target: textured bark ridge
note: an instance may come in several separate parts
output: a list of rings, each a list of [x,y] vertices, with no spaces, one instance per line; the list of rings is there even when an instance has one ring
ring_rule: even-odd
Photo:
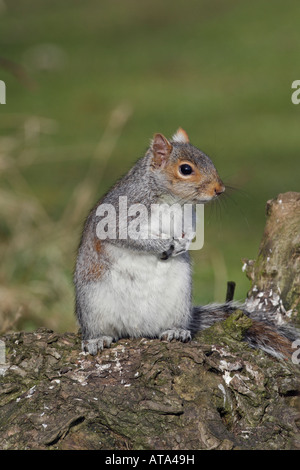
[[[300,353],[295,350],[296,362],[277,360],[260,351],[253,350],[242,340],[252,321],[238,310],[225,320],[197,335],[190,344],[175,342],[170,343],[147,339],[123,340],[94,357],[81,352],[80,337],[71,333],[59,334],[43,328],[31,333],[20,332],[4,335],[0,344],[0,418],[0,449],[109,449],[116,450],[145,449],[157,450],[234,449],[299,449],[299,399]],[[277,316],[281,315],[283,322],[297,315],[289,312],[299,309],[299,193],[286,193],[268,204],[268,219],[257,262],[244,263],[253,282],[249,297],[249,306],[255,302],[264,309],[268,304],[260,299],[273,300]],[[273,292],[278,293],[279,298],[273,296]]]

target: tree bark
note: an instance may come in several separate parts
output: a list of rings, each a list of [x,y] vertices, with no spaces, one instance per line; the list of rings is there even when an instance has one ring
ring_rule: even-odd
[[[257,449],[299,449],[299,365],[286,361],[279,361],[261,351],[252,350],[242,339],[248,319],[239,309],[226,320],[197,335],[190,344],[162,342],[156,339],[124,339],[94,357],[81,352],[80,335],[67,333],[59,334],[47,329],[39,329],[34,332],[18,332],[3,336],[0,345],[0,430],[0,449],[89,449],[134,450]],[[254,286],[261,292],[280,287],[285,310],[299,306],[299,281],[289,274],[284,275],[287,268],[299,274],[299,256],[297,262],[297,250],[288,247],[296,247],[299,234],[299,224],[292,231],[288,217],[277,239],[268,220],[258,259],[260,263],[246,264],[249,276],[249,266],[254,266],[251,276],[254,283],[248,299],[255,293]],[[278,199],[269,204],[269,217],[280,203]],[[300,195],[290,196],[298,207]],[[282,204],[287,204],[285,195],[281,195]],[[259,266],[265,266],[261,277]]]
[[[283,322],[290,321],[300,326],[300,193],[294,192],[282,193],[276,198],[267,202],[266,211],[267,220],[258,255],[257,260],[244,260],[244,269],[252,284],[248,296],[247,304],[249,308],[262,309],[278,320]]]

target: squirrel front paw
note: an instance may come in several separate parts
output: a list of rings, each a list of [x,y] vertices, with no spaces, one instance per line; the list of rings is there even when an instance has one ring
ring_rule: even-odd
[[[83,340],[82,343],[82,351],[88,353],[92,355],[96,355],[98,351],[102,351],[104,348],[108,348],[110,347],[113,340],[113,338],[109,336],[99,336],[99,337],[95,339]]]
[[[189,238],[181,237],[183,238],[174,239],[174,249],[172,255],[172,256],[176,256],[184,252],[188,251],[189,247],[191,242]]]
[[[191,334],[189,330],[179,328],[175,328],[173,329],[169,329],[162,332],[158,337],[162,340],[170,341],[174,340],[174,339],[185,343],[191,341]]]
[[[169,257],[173,256],[174,257],[187,251],[188,251],[191,241],[189,238],[183,238],[185,237],[178,239],[173,239],[172,243],[169,248],[169,249],[163,252],[161,256],[162,261],[163,260],[167,260]]]

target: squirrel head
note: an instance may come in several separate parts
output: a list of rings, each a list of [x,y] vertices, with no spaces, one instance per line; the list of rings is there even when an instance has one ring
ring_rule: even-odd
[[[225,186],[220,178],[214,165],[209,157],[197,148],[191,145],[187,133],[180,127],[170,141],[166,137],[159,133],[155,134],[151,142],[150,151],[150,156],[151,160],[150,167],[157,182],[166,189],[168,193],[184,202],[203,203],[213,200],[225,191]]]

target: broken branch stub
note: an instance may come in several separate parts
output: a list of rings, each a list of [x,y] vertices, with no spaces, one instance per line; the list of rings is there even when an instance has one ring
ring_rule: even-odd
[[[248,294],[247,309],[260,309],[275,317],[277,321],[291,321],[299,324],[300,320],[300,192],[289,192],[279,195],[274,199],[268,201],[266,207],[267,220],[258,255],[257,260],[243,260],[244,264],[243,270],[251,281],[251,288]]]

